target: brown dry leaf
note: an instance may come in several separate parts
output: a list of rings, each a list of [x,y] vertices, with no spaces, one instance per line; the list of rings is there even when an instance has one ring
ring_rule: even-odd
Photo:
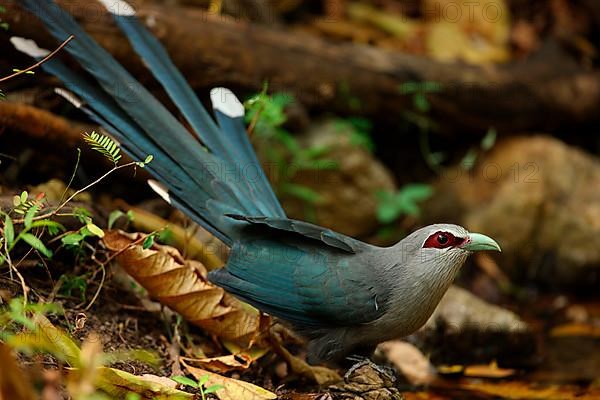
[[[208,375],[208,380],[205,386],[220,385],[224,387],[214,393],[220,400],[263,400],[276,399],[277,395],[260,387],[247,382],[226,377],[199,368],[193,367],[187,364],[184,359],[180,359],[183,366],[198,380]]]
[[[381,11],[370,5],[356,2],[358,3],[350,3],[347,7],[347,12],[350,19],[359,22],[365,22],[370,24],[389,34],[402,39],[407,40],[417,33],[418,34],[420,22],[412,20],[401,14],[393,14],[387,11]]]
[[[584,323],[569,323],[571,324],[566,324],[555,327],[550,331],[550,335],[554,337],[575,336],[600,337],[600,327]]]
[[[107,248],[115,253],[117,261],[137,282],[147,290],[151,297],[166,305],[180,314],[191,323],[220,338],[248,345],[258,337],[266,325],[258,310],[237,300],[219,287],[212,285],[207,279],[207,269],[198,261],[185,260],[177,250],[171,247],[154,244],[151,249],[144,249],[141,245],[144,235],[138,233],[130,234],[120,231],[106,231],[103,240]]]
[[[185,252],[186,257],[192,259],[197,259],[209,270],[222,267],[224,263],[223,259],[227,252],[224,244],[205,230],[202,238],[199,234],[193,234],[189,229],[187,230],[180,226],[172,223],[150,212],[138,207],[131,206],[123,201],[119,200],[115,202],[121,209],[133,212],[134,218],[131,225],[137,230],[145,232],[150,232],[159,231],[166,228],[170,230],[172,234],[173,246]]]
[[[504,399],[516,400],[520,399],[539,400],[557,399],[566,400],[597,400],[600,396],[600,389],[591,388],[584,393],[581,388],[577,386],[557,385],[542,385],[534,383],[520,382],[516,381],[496,383],[481,381],[476,381],[471,383],[467,383],[460,385],[464,389],[481,392]]]
[[[232,354],[218,357],[198,359],[196,358],[181,357],[181,359],[185,361],[189,364],[200,368],[209,370],[216,373],[225,373],[234,370],[243,370],[249,368],[253,362],[262,357],[270,351],[270,348],[254,346],[252,348],[248,349],[243,348],[234,342],[228,341],[222,341],[223,346]]]
[[[249,357],[243,354],[237,354],[235,355],[229,355],[210,358],[198,359],[183,357],[179,358],[189,364],[187,365],[193,364],[200,368],[208,370],[217,373],[225,373],[234,370],[243,370],[249,368],[253,360]]]
[[[378,347],[384,354],[387,359],[393,364],[395,368],[399,370],[409,382],[415,385],[422,385],[432,383],[436,377],[434,368],[420,350],[411,344],[400,340],[395,340],[381,343]]]
[[[437,60],[450,62],[461,60],[475,64],[483,64],[495,62],[504,62],[510,59],[509,41],[510,37],[510,21],[509,8],[503,0],[484,0],[476,2],[465,0],[425,0],[423,4],[423,12],[427,19],[428,33],[426,41],[429,54]]]
[[[132,392],[140,395],[141,399],[164,400],[186,400],[195,398],[193,394],[187,393],[176,389],[176,383],[170,379],[153,375],[148,375],[137,376],[118,369],[103,367],[99,367],[95,385],[116,399],[122,399],[126,398],[127,394]]]
[[[487,378],[492,378],[497,379],[506,378],[515,374],[516,371],[513,369],[509,369],[499,368],[495,361],[487,365],[474,365],[468,366],[464,369],[463,374],[468,377]]]
[[[287,362],[292,372],[296,374],[312,380],[323,386],[336,383],[342,380],[341,376],[335,371],[329,368],[321,366],[312,366],[305,361],[293,355],[286,349],[283,346],[275,337],[275,340],[273,344],[275,351]]]
[[[10,348],[4,344],[0,344],[0,365],[2,366],[0,369],[0,399],[15,400],[32,400],[36,399],[36,396],[28,378],[26,378],[17,363]]]

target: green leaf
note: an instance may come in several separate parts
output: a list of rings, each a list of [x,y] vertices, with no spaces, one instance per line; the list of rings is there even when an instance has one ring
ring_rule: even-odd
[[[84,140],[88,143],[92,149],[100,153],[116,165],[121,158],[120,149],[117,143],[111,138],[105,135],[99,134],[94,131],[90,133],[85,132],[83,135]]]
[[[298,142],[295,137],[294,137],[289,133],[280,129],[275,137],[287,148],[290,153],[295,154],[299,152],[301,148]]]
[[[413,81],[409,81],[401,84],[399,90],[400,88],[400,93],[404,95],[408,94],[412,94],[418,91],[419,89],[419,82]]]
[[[104,237],[104,231],[96,225],[92,223],[88,223],[85,228],[92,234],[100,238]]]
[[[20,196],[20,204],[25,203],[27,201],[28,197],[28,193],[27,191],[23,191]]]
[[[379,222],[386,224],[393,222],[402,215],[418,215],[420,211],[417,203],[428,198],[432,195],[433,191],[430,185],[424,184],[409,184],[404,186],[397,193],[385,192],[377,192],[378,201],[377,216]]]
[[[170,378],[176,382],[183,385],[192,387],[197,389],[200,385],[195,381],[185,376],[174,376]]]
[[[14,240],[14,227],[12,221],[12,220],[8,214],[6,214],[4,224],[4,237],[7,243],[6,243],[9,248],[12,244]]]
[[[486,134],[482,140],[480,145],[483,150],[486,151],[490,150],[494,145],[496,141],[497,136],[497,132],[495,128],[491,127],[493,128],[488,129],[487,133]]]
[[[301,185],[292,183],[285,183],[281,189],[283,193],[293,196],[308,203],[312,204],[316,204],[322,201],[322,196],[310,188],[306,186]]]
[[[65,245],[69,246],[70,245],[79,245],[79,244],[84,238],[83,234],[77,233],[71,233],[61,238],[61,242]]]
[[[83,224],[85,224],[90,223],[92,219],[92,215],[90,211],[83,207],[78,207],[73,210],[73,213],[78,220]]]
[[[330,152],[331,149],[330,146],[311,146],[310,148],[304,149],[300,152],[301,156],[307,159],[316,159],[321,157],[325,155]]]
[[[199,386],[202,386],[206,384],[210,378],[209,375],[205,375],[201,377],[200,377],[197,382]]]
[[[48,219],[44,219],[44,220],[35,221],[31,224],[31,228],[46,227],[50,235],[55,235],[60,231],[66,231],[66,228],[61,224],[57,222]]]
[[[207,387],[204,389],[204,393],[207,394],[214,393],[218,391],[219,390],[224,389],[224,386],[219,384],[215,384]]]
[[[31,228],[32,223],[35,215],[38,211],[39,210],[39,206],[35,205],[31,207],[27,210],[27,211],[24,218],[24,225],[27,229]]]
[[[380,204],[377,209],[377,218],[380,223],[387,224],[392,222],[396,220],[400,214],[400,210],[392,203],[386,203],[384,204]]]
[[[20,234],[21,239],[28,244],[34,249],[41,253],[48,258],[52,258],[52,251],[48,249],[42,241],[38,238],[32,234],[26,232]]]
[[[121,210],[114,210],[109,214],[108,221],[108,229],[112,229],[112,228],[114,224],[120,217],[125,216],[125,212],[124,214]]]
[[[475,149],[471,148],[465,155],[462,159],[460,163],[461,167],[466,170],[469,170],[473,168],[477,159],[478,155],[477,151]]]
[[[421,113],[427,113],[430,109],[430,104],[428,100],[424,94],[420,92],[418,92],[414,94],[413,99],[413,103],[415,107],[415,109]]]
[[[143,249],[148,249],[153,246],[154,240],[154,235],[148,235],[144,240],[142,245]]]

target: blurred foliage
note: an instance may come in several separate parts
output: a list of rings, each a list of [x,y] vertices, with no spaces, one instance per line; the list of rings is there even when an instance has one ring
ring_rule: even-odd
[[[395,221],[402,216],[418,216],[420,212],[419,203],[431,197],[433,193],[433,188],[427,184],[416,183],[405,185],[396,192],[392,192],[382,191],[377,193],[378,200],[377,217],[380,223],[385,224],[389,224]]]
[[[337,169],[337,161],[326,158],[329,148],[325,146],[315,146],[303,147],[294,136],[282,126],[286,121],[285,108],[295,101],[292,95],[280,93],[268,95],[266,84],[263,91],[253,96],[245,102],[247,123],[252,134],[255,134],[257,139],[265,143],[261,148],[265,153],[267,166],[266,170],[275,174],[272,180],[275,184],[274,188],[278,196],[291,196],[299,199],[311,205],[317,205],[321,200],[321,196],[315,191],[307,186],[294,183],[293,179],[296,174],[303,170],[314,170]]]

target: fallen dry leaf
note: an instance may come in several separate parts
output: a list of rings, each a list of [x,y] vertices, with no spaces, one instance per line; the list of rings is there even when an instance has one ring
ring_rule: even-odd
[[[550,336],[556,337],[575,336],[600,337],[600,327],[584,323],[569,323],[571,324],[566,324],[555,327],[550,331]]]
[[[182,359],[180,359],[181,363],[187,370],[191,374],[198,380],[204,377],[209,376],[205,386],[219,385],[224,386],[214,393],[220,400],[265,400],[276,399],[277,395],[251,383],[222,376],[203,369],[191,366]]]
[[[190,365],[192,364],[200,368],[208,370],[217,373],[225,373],[234,370],[243,370],[249,368],[253,360],[249,357],[243,354],[232,355],[221,356],[217,357],[200,359],[196,359],[185,357],[181,357],[181,359]]]
[[[134,218],[131,225],[136,229],[145,232],[150,232],[159,231],[166,228],[170,230],[172,235],[173,246],[177,248],[181,251],[185,250],[185,254],[187,258],[199,260],[208,270],[222,267],[224,263],[223,259],[226,254],[220,254],[225,252],[226,246],[216,238],[201,228],[204,234],[201,238],[199,234],[193,234],[192,230],[187,230],[180,226],[172,223],[150,212],[140,208],[129,205],[123,201],[120,200],[115,203],[121,208],[133,212]]]
[[[277,338],[272,338],[275,339],[273,345],[275,352],[281,356],[288,364],[292,372],[296,374],[317,382],[319,385],[323,386],[335,383],[342,380],[341,376],[335,371],[329,368],[322,366],[312,366],[305,361],[293,355],[286,349],[283,346]]]
[[[141,396],[141,399],[162,400],[184,400],[193,399],[194,395],[176,389],[176,383],[170,379],[147,374],[141,376],[137,376],[124,371],[112,368],[100,367],[98,370],[98,374],[95,385],[116,399],[122,399],[126,398],[127,394],[133,392]]]
[[[239,301],[219,287],[212,285],[207,279],[207,269],[198,261],[185,260],[175,248],[155,244],[149,249],[144,249],[140,244],[144,236],[138,233],[130,234],[120,231],[106,231],[103,240],[107,248],[115,253],[117,261],[137,282],[147,290],[150,296],[179,313],[191,323],[218,337],[248,345],[255,340],[268,324],[256,309]]]
[[[463,374],[469,377],[488,378],[492,378],[497,379],[506,378],[515,374],[517,372],[513,369],[509,369],[499,368],[495,361],[487,365],[474,365],[468,366],[464,369]]]
[[[428,32],[426,40],[428,52],[434,59],[448,62],[461,60],[474,64],[482,64],[508,61],[510,57],[509,41],[510,35],[510,15],[509,8],[503,0],[484,0],[476,2],[471,2],[467,0],[426,0],[422,4],[424,14],[427,18],[427,26]]]
[[[470,390],[476,392],[481,392],[504,399],[517,400],[517,399],[540,400],[556,399],[565,400],[597,400],[600,396],[600,389],[591,388],[583,392],[581,388],[577,386],[557,385],[542,385],[535,383],[520,382],[516,381],[496,383],[481,381],[473,382],[460,385],[463,389]]]
[[[381,343],[378,347],[399,372],[411,383],[415,385],[423,385],[428,384],[434,381],[436,377],[435,370],[427,358],[423,355],[421,351],[410,343],[398,340]]]
[[[27,378],[24,375],[17,363],[10,348],[4,344],[0,344],[0,365],[2,366],[0,369],[0,399],[21,400],[34,400],[36,397],[31,384]]]

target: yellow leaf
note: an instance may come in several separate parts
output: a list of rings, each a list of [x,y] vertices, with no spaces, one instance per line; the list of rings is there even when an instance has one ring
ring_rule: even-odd
[[[34,392],[29,379],[25,377],[17,363],[9,347],[0,343],[0,399],[21,400],[33,400],[37,398]]]
[[[35,331],[31,332],[23,332],[8,338],[7,344],[16,349],[24,351],[40,351],[47,352],[64,361],[70,366],[75,367],[80,367],[81,351],[78,346],[65,332],[60,329],[55,327],[46,317],[38,314],[33,317],[33,321],[35,325]]]
[[[337,372],[329,368],[321,366],[312,366],[305,361],[293,355],[286,349],[283,346],[277,339],[274,344],[276,352],[289,364],[290,368],[295,374],[303,376],[316,382],[320,385],[324,386],[341,381],[342,379]]]
[[[179,313],[189,322],[202,328],[209,333],[223,339],[234,341],[249,346],[269,324],[265,324],[258,311],[239,301],[219,287],[212,284],[207,280],[207,269],[198,261],[185,260],[175,248],[155,244],[149,249],[145,249],[139,244],[142,234],[129,234],[119,231],[107,231],[103,240],[108,249],[118,254],[117,261],[137,282],[147,290],[150,296]]]
[[[116,399],[124,399],[129,392],[137,393],[142,399],[163,400],[180,400],[193,399],[194,395],[175,389],[176,383],[168,378],[163,378],[152,375],[146,375],[138,376],[113,368],[99,367],[96,381],[96,386]]]
[[[277,395],[260,387],[247,382],[226,377],[198,368],[190,366],[181,358],[181,363],[185,366],[189,373],[199,380],[203,377],[208,376],[208,380],[205,385],[206,387],[214,385],[221,385],[224,387],[214,393],[220,400],[265,400],[276,399]]]
[[[223,258],[227,255],[226,246],[213,236],[206,232],[204,237],[199,233],[195,234],[158,216],[143,209],[131,206],[121,200],[117,203],[122,209],[132,211],[134,215],[132,223],[134,228],[148,233],[164,229],[165,227],[172,232],[173,246],[181,250],[185,249],[186,256],[191,259],[197,259],[209,270],[222,267],[224,264]]]

